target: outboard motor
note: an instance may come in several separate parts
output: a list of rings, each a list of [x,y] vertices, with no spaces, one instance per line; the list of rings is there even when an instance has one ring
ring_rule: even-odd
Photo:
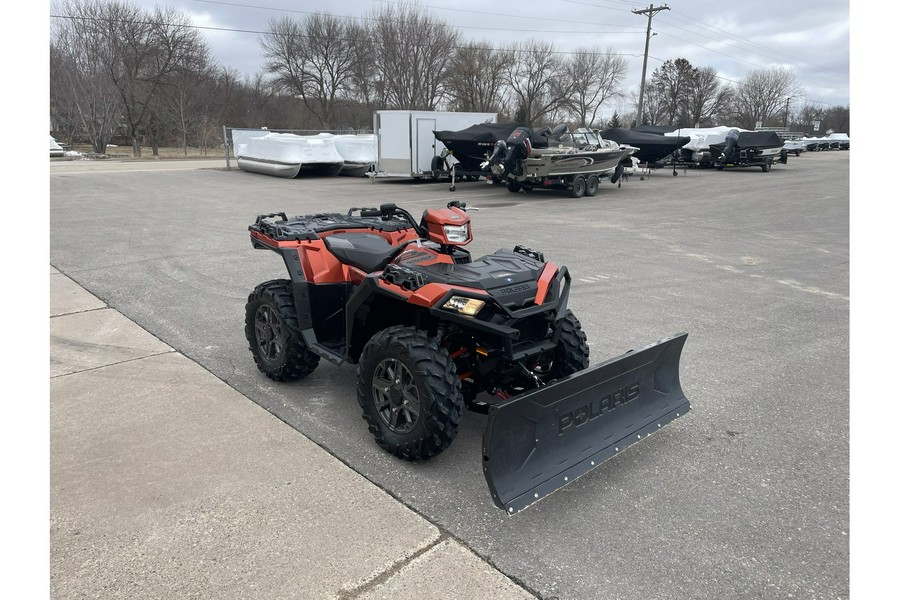
[[[508,137],[505,141],[499,139],[495,144],[491,157],[485,162],[481,164],[482,169],[487,169],[499,165],[504,176],[509,173],[519,175],[523,173],[524,160],[530,156],[532,145],[531,139],[532,133],[531,129],[527,127],[517,127]]]
[[[506,158],[504,162],[506,168],[508,172],[518,175],[523,174],[523,168],[524,160],[529,157],[532,149],[531,140],[532,130],[527,127],[517,127],[506,140],[507,150]]]
[[[500,163],[505,159],[507,151],[507,146],[505,140],[498,140],[495,144],[492,154],[489,159],[480,165],[483,170],[487,170],[491,167]]]
[[[740,133],[737,129],[730,129],[726,134],[724,154],[725,162],[729,163],[733,163],[738,154],[738,140]]]

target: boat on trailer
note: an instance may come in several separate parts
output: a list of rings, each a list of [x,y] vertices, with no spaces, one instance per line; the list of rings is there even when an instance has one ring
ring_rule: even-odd
[[[501,181],[505,181],[510,192],[529,191],[536,188],[548,188],[568,190],[572,197],[591,196],[595,194],[602,179],[607,178],[613,183],[618,183],[626,168],[631,166],[631,156],[639,149],[603,139],[595,130],[583,128],[570,131],[564,126],[559,126],[546,132],[538,138],[546,137],[546,145],[540,140],[541,148],[532,145],[533,134],[530,128],[520,126],[505,140],[498,141],[490,158],[483,164]]]
[[[715,168],[721,170],[727,167],[760,167],[763,172],[768,172],[776,162],[786,164],[788,152],[784,148],[785,143],[779,135],[772,131],[741,131],[733,129],[727,133],[724,143],[711,144],[709,148],[713,158]]]

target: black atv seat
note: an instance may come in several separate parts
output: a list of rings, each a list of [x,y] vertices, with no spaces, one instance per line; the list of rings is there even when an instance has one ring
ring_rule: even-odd
[[[367,273],[383,270],[386,265],[406,247],[404,245],[393,246],[382,237],[376,234],[366,233],[336,233],[324,237],[325,244],[330,252],[342,263],[358,268]]]

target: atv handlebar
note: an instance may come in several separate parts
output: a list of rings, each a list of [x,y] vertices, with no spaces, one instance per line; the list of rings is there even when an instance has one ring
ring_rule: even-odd
[[[361,217],[379,217],[383,220],[387,221],[395,218],[405,221],[411,225],[421,237],[428,238],[428,231],[424,223],[417,222],[408,211],[402,208],[398,207],[393,203],[386,203],[377,208],[350,208],[347,214],[349,216],[358,211]],[[458,200],[453,200],[447,204],[447,208],[456,208],[463,211],[467,210],[466,203]]]
[[[427,229],[421,224],[416,221],[409,212],[404,209],[398,207],[393,203],[386,203],[377,208],[351,208],[347,214],[351,215],[355,212],[359,211],[361,217],[380,217],[382,220],[387,221],[395,218],[405,221],[411,225],[421,237],[427,237]]]

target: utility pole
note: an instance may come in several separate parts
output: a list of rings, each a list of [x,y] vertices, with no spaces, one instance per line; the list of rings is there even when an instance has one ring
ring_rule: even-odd
[[[646,34],[641,83],[639,97],[639,101],[637,122],[640,126],[642,119],[643,103],[645,82],[649,47],[649,42],[651,35],[651,29],[652,19],[655,14],[663,10],[670,10],[666,4],[655,8],[651,3],[649,8],[638,10],[631,10],[635,14],[648,16],[648,21]]]
[[[791,97],[787,97],[786,104],[784,120],[784,124],[783,125],[786,130],[788,126],[789,111],[789,107],[791,99]]]

